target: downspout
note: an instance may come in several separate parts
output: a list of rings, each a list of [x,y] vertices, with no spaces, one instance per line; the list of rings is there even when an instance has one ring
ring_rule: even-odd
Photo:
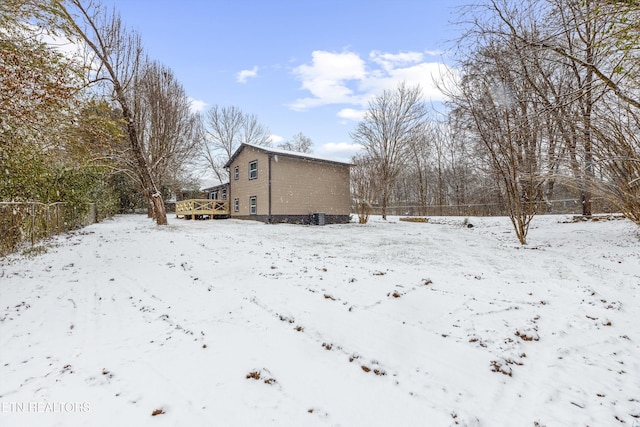
[[[272,159],[273,156],[270,152],[268,155],[269,162],[268,160],[268,223],[272,224],[272,171],[271,173]]]
[[[229,179],[227,195],[228,211],[228,218],[231,218],[232,209],[232,205],[231,204],[233,199],[232,196],[231,181],[232,183],[231,174],[231,166],[230,166],[226,168],[228,172]]]

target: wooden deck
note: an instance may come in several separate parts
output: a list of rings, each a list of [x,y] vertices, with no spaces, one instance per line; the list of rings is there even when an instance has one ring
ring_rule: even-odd
[[[190,199],[176,202],[176,217],[178,218],[182,217],[187,220],[192,219],[203,219],[226,218],[230,217],[229,200],[194,199]]]

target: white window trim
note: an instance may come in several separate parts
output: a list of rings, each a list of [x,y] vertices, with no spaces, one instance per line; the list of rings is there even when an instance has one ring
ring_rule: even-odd
[[[239,179],[239,166],[235,166],[234,171],[234,179],[237,180]]]
[[[248,176],[249,180],[254,180],[258,178],[258,160],[254,160],[249,162],[249,169]],[[253,170],[251,169],[251,165],[254,164],[255,164],[255,169]],[[252,171],[255,175],[255,176],[252,177]]]
[[[239,198],[235,198],[234,201],[234,212],[239,212],[239,200],[240,202]]]
[[[252,215],[257,215],[257,196],[250,196],[249,199],[249,214]]]

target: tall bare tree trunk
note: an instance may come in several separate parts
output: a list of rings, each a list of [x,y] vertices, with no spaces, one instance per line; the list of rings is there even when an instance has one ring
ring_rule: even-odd
[[[135,172],[138,176],[144,192],[150,195],[153,203],[155,218],[158,225],[167,225],[167,220],[165,207],[161,194],[155,184],[135,127],[134,115],[127,97],[127,90],[124,85],[135,77],[141,65],[142,49],[140,38],[137,34],[127,31],[121,21],[120,17],[115,14],[107,15],[105,11],[94,4],[89,2],[87,7],[82,0],[69,0],[69,4],[76,9],[76,13],[71,13],[60,3],[61,14],[75,31],[76,35],[82,39],[95,56],[94,61],[100,65],[97,75],[93,76],[93,82],[107,81],[112,84],[116,102],[121,106],[122,116],[126,123],[127,134],[131,148],[134,161]],[[90,71],[95,67],[93,63]]]
[[[114,90],[116,93],[117,99],[122,109],[122,114],[127,122],[127,132],[132,150],[137,166],[136,170],[144,189],[145,194],[151,202],[153,217],[158,225],[167,225],[166,209],[160,192],[157,188],[152,177],[139,140],[132,113],[126,101],[125,94],[118,80],[114,80]]]

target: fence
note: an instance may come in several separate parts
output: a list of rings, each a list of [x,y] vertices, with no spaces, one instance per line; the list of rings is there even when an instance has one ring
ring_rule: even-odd
[[[387,208],[387,215],[408,216],[505,216],[509,214],[505,204],[488,203],[486,204],[437,205],[420,206],[416,204],[393,205]],[[582,214],[582,207],[580,199],[564,199],[545,202],[538,202],[536,209],[537,214],[571,214],[578,215]],[[598,198],[592,198],[592,211],[594,214],[599,213],[612,213],[616,211],[614,207],[607,203],[604,199]],[[381,208],[378,206],[372,206],[371,215],[381,215]]]
[[[0,202],[0,256],[4,256],[25,245],[34,246],[43,239],[76,228],[96,222],[96,212],[94,204],[90,204],[79,210],[75,208],[68,209],[66,203],[57,203],[47,204],[35,202]]]

